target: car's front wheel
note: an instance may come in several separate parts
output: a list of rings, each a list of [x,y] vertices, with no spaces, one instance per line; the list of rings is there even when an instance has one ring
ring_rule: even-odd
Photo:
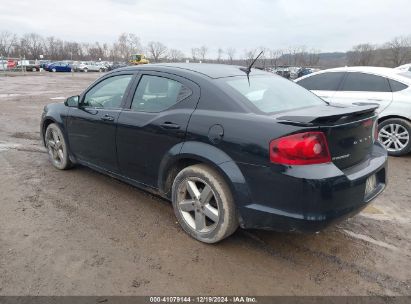
[[[45,134],[45,141],[46,147],[48,151],[49,157],[54,167],[58,169],[62,170],[70,168],[72,164],[69,158],[68,152],[67,145],[61,130],[56,123],[51,123],[47,128]]]
[[[52,72],[56,72],[56,69],[54,68],[52,68]]]
[[[172,201],[175,214],[179,223],[182,227],[189,235],[198,240],[207,243],[214,243],[218,242],[232,234],[238,228],[238,221],[236,209],[230,189],[225,181],[217,171],[205,165],[201,164],[187,167],[178,173],[172,185]]]
[[[399,156],[407,154],[411,151],[411,142],[410,138],[411,132],[411,123],[405,119],[397,118],[392,118],[383,121],[379,124],[378,129],[379,127],[378,137],[379,141],[384,145],[387,150],[388,154],[394,156]]]

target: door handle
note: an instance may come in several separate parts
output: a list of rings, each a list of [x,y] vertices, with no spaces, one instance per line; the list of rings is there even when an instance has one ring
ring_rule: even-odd
[[[101,120],[106,121],[114,121],[114,117],[107,114],[105,114],[102,118],[101,116]]]
[[[180,125],[170,122],[163,122],[165,123],[161,124],[161,127],[167,129],[180,129]]]

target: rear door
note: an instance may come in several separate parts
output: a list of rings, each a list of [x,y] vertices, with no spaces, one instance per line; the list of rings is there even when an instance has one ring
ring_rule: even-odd
[[[200,95],[200,90],[198,85],[184,78],[171,74],[155,72],[144,72],[140,77],[138,84],[127,106],[121,113],[118,120],[117,135],[117,149],[119,166],[122,174],[127,177],[149,186],[156,187],[158,174],[161,162],[171,148],[184,141],[187,127],[190,117],[196,106]]]
[[[75,156],[79,159],[86,162],[112,172],[118,172],[118,167],[116,153],[116,140],[115,142],[117,120],[127,95],[128,90],[133,78],[133,74],[119,74],[104,78],[89,89],[81,98],[82,102],[79,108],[70,108],[69,118],[67,126],[70,148]]]
[[[389,83],[387,78],[375,75],[357,72],[347,72],[347,76],[345,78],[340,90],[334,95],[333,102],[351,105],[351,104],[360,102],[363,103],[374,103],[379,105],[377,111],[378,113],[382,111],[392,102],[393,96]]]
[[[340,86],[344,77],[345,72],[326,72],[314,75],[296,81],[298,84],[311,91],[315,94],[328,102],[332,102],[333,98]]]

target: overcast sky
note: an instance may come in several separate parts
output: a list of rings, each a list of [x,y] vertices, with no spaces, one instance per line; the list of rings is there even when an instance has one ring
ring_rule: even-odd
[[[121,32],[129,32],[138,35],[144,44],[151,40],[160,41],[169,47],[180,49],[189,54],[191,47],[207,46],[214,55],[218,48],[234,47],[241,54],[247,49],[263,46],[271,48],[284,48],[303,45],[323,51],[346,51],[356,44],[366,42],[378,44],[385,42],[397,36],[411,34],[411,0],[256,0],[95,0],[16,0],[12,1],[0,0],[0,31],[6,30],[20,34],[35,32],[45,36],[55,36],[59,38],[84,42],[113,42]]]

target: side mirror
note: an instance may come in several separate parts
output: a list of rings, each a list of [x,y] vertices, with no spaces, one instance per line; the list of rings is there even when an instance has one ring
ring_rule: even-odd
[[[66,100],[64,104],[69,107],[78,107],[79,105],[79,97],[78,95],[76,96],[72,96],[66,99]]]

